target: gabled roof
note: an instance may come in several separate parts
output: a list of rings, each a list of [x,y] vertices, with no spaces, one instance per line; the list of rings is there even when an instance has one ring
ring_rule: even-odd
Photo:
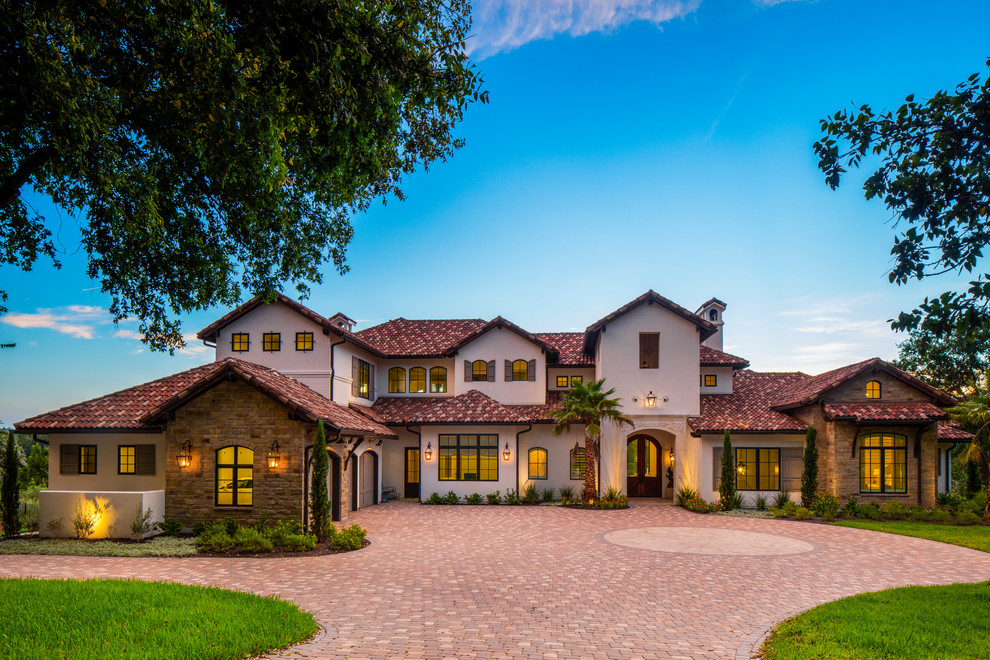
[[[196,337],[201,340],[215,340],[219,331],[255,309],[266,303],[262,297],[255,296],[249,300],[198,332]],[[341,329],[326,318],[298,302],[289,298],[281,293],[277,293],[274,302],[280,303],[328,331],[340,334]]]
[[[743,358],[726,353],[701,344],[700,349],[700,366],[705,367],[731,367],[734,369],[741,369],[749,366],[749,361]]]
[[[727,307],[726,303],[720,300],[715,297],[713,297],[701,304],[695,314],[700,314],[701,310],[702,310],[712,304],[716,304],[722,307],[723,309]]]
[[[165,414],[181,407],[224,380],[234,378],[243,381],[291,410],[302,419],[313,422],[320,420],[341,431],[395,438],[396,434],[383,425],[333,402],[298,381],[270,368],[233,358],[209,364],[25,420],[14,426],[20,430],[49,431],[136,430],[159,430]]]
[[[487,323],[449,347],[447,353],[452,354],[464,346],[490,331],[497,328],[503,328],[511,331],[526,340],[538,346],[549,355],[556,357],[557,351],[554,347],[536,336],[504,318],[499,315]]]
[[[546,403],[525,405],[509,404],[502,404],[472,389],[468,393],[453,398],[379,397],[370,409],[379,421],[392,425],[420,424],[429,423],[425,419],[443,420],[458,416],[458,422],[467,423],[462,419],[465,410],[475,407],[489,410],[484,423],[543,423],[553,421],[553,411],[558,408],[563,395],[563,391],[548,391],[546,395]],[[454,401],[473,393],[490,400],[512,414],[507,414],[476,397]]]
[[[386,357],[441,357],[450,353],[450,348],[487,324],[483,319],[410,320],[402,317],[350,334],[367,345],[373,347],[375,351]]]
[[[589,326],[585,332],[584,352],[594,354],[594,347],[601,329],[609,323],[632,311],[643,304],[657,304],[696,325],[700,333],[700,340],[703,341],[717,332],[717,326],[664,297],[651,290],[626,304]]]
[[[483,423],[496,424],[525,424],[528,420],[514,411],[478,390],[470,390],[464,394],[440,400],[433,407],[414,415],[407,421],[411,424]]]
[[[968,442],[972,440],[974,436],[960,428],[955,422],[947,421],[941,421],[937,423],[938,437],[939,441],[952,442]]]
[[[939,407],[927,402],[903,403],[879,402],[875,403],[847,403],[825,404],[824,413],[828,420],[850,420],[858,422],[906,421],[927,422],[947,419],[947,414]]]
[[[809,378],[799,386],[794,388],[777,402],[774,407],[781,411],[812,404],[830,391],[847,381],[865,372],[877,372],[882,371],[900,380],[933,398],[936,403],[948,406],[953,405],[957,402],[950,396],[902,370],[878,358],[875,357],[864,361],[843,367]]]
[[[559,354],[558,360],[555,366],[594,366],[594,358],[583,351],[584,341],[584,332],[557,332],[555,333],[534,333],[534,336],[553,347]]]
[[[776,372],[764,373],[741,369],[733,375],[733,390],[731,394],[703,394],[700,398],[700,416],[689,419],[689,423],[696,433],[729,431],[778,433],[783,432],[803,433],[807,428],[806,424],[795,418],[772,409],[773,404],[782,394],[799,385],[810,376],[797,372]]]

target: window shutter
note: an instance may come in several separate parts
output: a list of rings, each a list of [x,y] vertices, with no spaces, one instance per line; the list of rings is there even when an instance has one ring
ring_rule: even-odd
[[[376,365],[369,364],[368,373],[369,371],[369,400],[375,400],[375,391],[376,393],[375,385]]]
[[[472,365],[470,361],[464,359],[464,382],[472,382]]]
[[[495,372],[496,360],[490,360],[487,364],[487,382],[495,382]],[[511,379],[511,372],[510,374],[510,381]]]
[[[352,356],[352,374],[351,395],[355,397],[359,395],[359,361],[356,356]]]
[[[784,491],[797,491],[801,489],[801,481],[803,469],[803,448],[797,447],[786,447],[781,449],[780,459],[781,461],[781,469],[780,488]]]
[[[536,378],[536,360],[534,359],[528,362],[527,369],[527,380],[531,382],[535,382]]]
[[[713,490],[720,490],[720,485],[722,462],[723,447],[713,447]]]
[[[156,472],[155,460],[156,446],[153,444],[146,444],[135,446],[135,474],[142,475],[154,475]]]
[[[79,470],[78,461],[78,457],[79,449],[77,444],[62,444],[60,447],[60,474],[78,474]]]
[[[512,366],[512,361],[505,359],[505,382],[512,382],[513,371]]]

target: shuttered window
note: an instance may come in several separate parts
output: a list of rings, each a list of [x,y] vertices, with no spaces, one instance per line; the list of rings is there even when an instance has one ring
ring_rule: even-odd
[[[488,381],[488,372],[487,363],[482,360],[476,360],[471,364],[472,372],[472,376],[471,380],[475,382]]]
[[[723,447],[717,446],[713,448],[713,490],[719,490],[720,486],[721,477],[722,461]]]
[[[583,480],[585,477],[586,463],[586,455],[584,447],[576,446],[570,451],[570,479],[575,480]]]
[[[780,486],[782,491],[797,491],[801,489],[801,481],[803,469],[803,449],[799,447],[786,447],[781,449],[781,481]]]

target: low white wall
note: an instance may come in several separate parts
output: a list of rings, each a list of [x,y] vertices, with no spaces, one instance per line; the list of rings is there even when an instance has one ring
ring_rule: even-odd
[[[152,512],[151,523],[163,521],[165,496],[163,490],[133,492],[111,491],[67,491],[47,490],[39,492],[40,510],[39,523],[40,537],[76,537],[73,520],[80,511],[100,511],[93,532],[88,538],[132,538],[130,527],[139,507],[142,512],[150,508]],[[61,528],[54,532],[49,527],[49,522],[56,518],[61,518]]]

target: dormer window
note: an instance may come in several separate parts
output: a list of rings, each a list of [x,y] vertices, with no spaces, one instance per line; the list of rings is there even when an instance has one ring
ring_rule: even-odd
[[[868,382],[866,386],[866,399],[881,399],[881,382],[874,380]]]
[[[709,321],[713,322],[717,322],[718,318],[718,311],[715,309],[711,309],[709,312]]]

